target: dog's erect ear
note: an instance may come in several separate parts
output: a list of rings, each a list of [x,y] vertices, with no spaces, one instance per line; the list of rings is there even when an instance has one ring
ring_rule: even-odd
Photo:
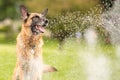
[[[44,10],[41,14],[44,16],[46,16],[48,12],[48,8]]]
[[[49,65],[44,65],[43,67],[43,71],[44,73],[57,71],[57,69]]]
[[[29,14],[25,6],[24,5],[20,5],[20,10],[23,20],[27,19]]]

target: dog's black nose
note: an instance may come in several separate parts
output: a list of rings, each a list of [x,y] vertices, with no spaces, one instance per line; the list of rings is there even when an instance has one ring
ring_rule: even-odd
[[[43,27],[47,26],[48,22],[47,18],[44,22],[43,26],[42,24]]]
[[[42,26],[45,27],[47,25],[45,24]]]

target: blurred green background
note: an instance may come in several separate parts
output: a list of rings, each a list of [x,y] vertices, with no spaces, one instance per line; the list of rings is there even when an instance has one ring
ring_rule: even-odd
[[[66,17],[68,16],[68,19],[65,19],[73,25],[74,24],[70,22],[70,18],[74,20],[74,18],[78,17],[82,18],[85,15],[89,15],[91,12],[91,15],[101,14],[103,12],[110,9],[114,3],[113,0],[73,0],[75,1],[71,0],[5,0],[0,0],[0,31],[1,39],[0,37],[0,42],[5,42],[3,41],[9,40],[14,41],[18,32],[20,31],[21,27],[21,15],[19,10],[19,6],[22,4],[26,6],[27,7],[29,12],[36,12],[40,13],[42,11],[46,8],[49,8],[49,12],[47,17],[50,19],[50,25],[48,29],[52,31],[53,35],[55,35],[54,37],[58,37],[56,38],[60,41],[64,41],[60,39],[62,37],[56,36],[56,34],[60,33],[58,34],[63,35],[58,31],[61,30],[63,31],[63,33],[67,33],[69,32],[65,32],[70,28],[65,27],[68,29],[66,30],[60,26],[59,25],[62,25],[67,24],[62,22],[63,21],[61,17]],[[81,30],[81,31],[85,31],[83,30],[86,29],[86,26],[78,26],[82,23],[81,22],[77,23],[74,23],[78,25],[74,30],[72,29],[75,34],[77,28],[82,27]],[[65,36],[69,37],[71,35],[69,34],[64,34],[63,40]],[[70,15],[75,15],[75,17],[73,16]],[[102,32],[103,33],[104,33],[103,29]],[[54,23],[52,22],[57,21]],[[60,24],[59,23],[58,21],[60,21]],[[72,27],[71,25],[70,30]],[[55,28],[56,30],[56,31],[54,30]],[[61,21],[60,19],[61,18]],[[53,26],[55,27],[52,27]],[[60,27],[57,27],[58,26]]]
[[[42,11],[46,8],[50,9],[49,10],[47,17],[49,20],[49,25],[46,30],[44,34],[44,42],[45,42],[43,53],[45,63],[51,64],[51,65],[55,66],[58,70],[57,72],[53,73],[48,73],[43,75],[43,80],[102,80],[100,79],[107,80],[119,80],[120,78],[119,76],[120,72],[119,64],[120,60],[118,56],[116,56],[117,50],[115,46],[111,44],[109,32],[107,32],[101,23],[101,19],[99,17],[101,14],[110,10],[114,4],[114,0],[0,0],[0,80],[11,80],[12,75],[16,60],[16,50],[15,52],[16,38],[17,36],[20,31],[22,22],[20,14],[19,7],[21,4],[25,5],[28,9],[29,12],[36,12],[40,13]],[[89,37],[93,39],[93,43],[90,38],[84,37],[87,35],[93,37]],[[89,30],[87,33],[87,29],[91,30],[89,35]]]

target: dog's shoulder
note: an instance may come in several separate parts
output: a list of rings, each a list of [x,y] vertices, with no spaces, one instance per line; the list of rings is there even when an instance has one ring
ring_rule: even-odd
[[[44,42],[42,38],[41,38],[39,42],[39,46],[42,47],[44,44]]]

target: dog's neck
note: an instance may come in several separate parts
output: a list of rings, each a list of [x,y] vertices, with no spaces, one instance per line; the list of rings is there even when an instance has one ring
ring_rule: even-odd
[[[25,45],[30,47],[31,48],[35,48],[41,41],[39,40],[42,40],[42,34],[38,34],[38,35],[30,33],[28,33],[22,29],[21,33],[21,37],[23,42]],[[26,36],[27,36],[27,37],[26,38]]]

